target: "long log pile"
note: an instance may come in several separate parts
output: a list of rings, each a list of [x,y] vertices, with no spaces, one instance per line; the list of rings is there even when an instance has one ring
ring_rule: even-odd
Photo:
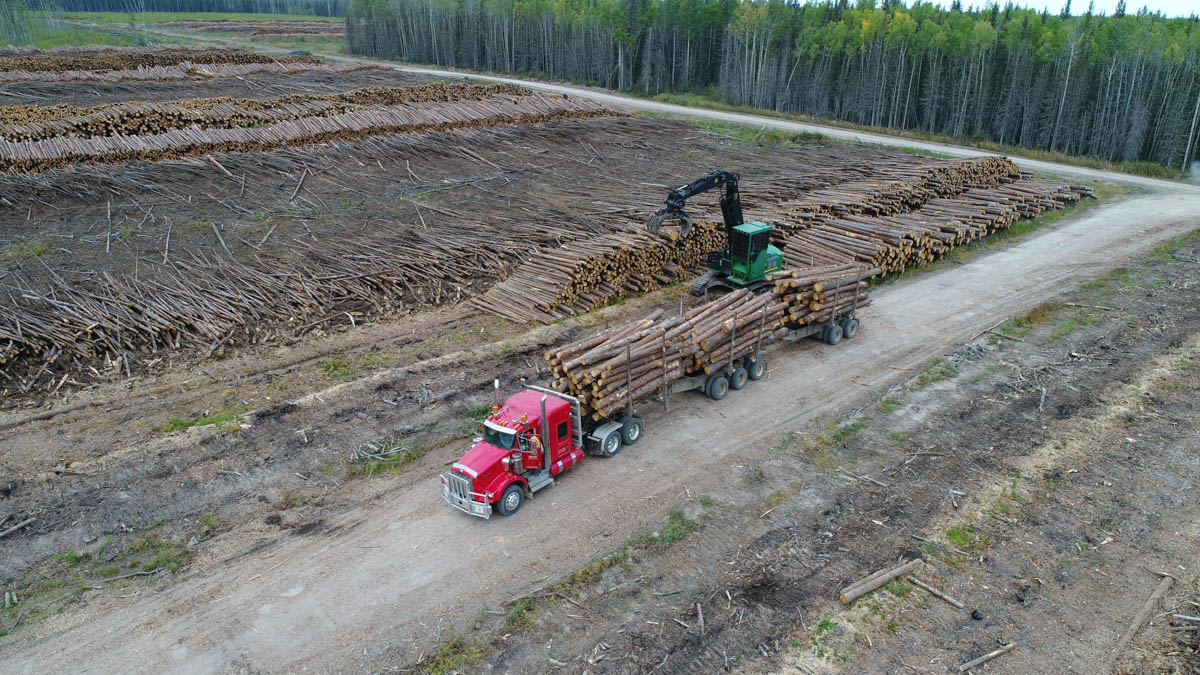
[[[1088,188],[1025,176],[1008,158],[990,157],[948,161],[895,157],[878,162],[879,177],[858,179],[818,190],[791,189],[785,184],[772,184],[768,190],[746,194],[747,220],[761,220],[775,226],[775,243],[783,249],[786,269],[818,268],[814,274],[829,266],[863,266],[869,273],[863,278],[896,272],[938,259],[954,248],[1010,226],[1020,218],[1031,218],[1091,194]],[[683,279],[679,271],[695,276],[708,251],[724,247],[723,225],[715,221],[697,221],[690,237],[702,239],[694,249],[675,241],[673,248],[687,253],[676,257],[661,257],[648,235],[637,236],[637,225],[629,232],[569,243],[562,248],[536,251],[507,280],[471,303],[481,309],[512,320],[548,322],[595,308],[617,298]],[[629,213],[629,221],[640,224],[646,214]],[[624,269],[636,276],[638,283],[628,283]]]
[[[188,127],[209,128],[232,128],[264,125],[307,117],[329,117],[369,107],[436,102],[479,101],[495,97],[521,97],[531,94],[528,90],[509,84],[490,85],[439,82],[412,87],[370,87],[329,95],[295,94],[267,99],[197,98],[165,102],[126,102],[86,108],[62,104],[51,106],[24,105],[0,106],[0,138],[17,142],[68,136],[86,138],[101,136],[157,134]]]
[[[116,163],[130,161],[156,161],[223,152],[261,152],[294,146],[380,135],[532,124],[564,119],[577,119],[621,115],[591,101],[545,96],[528,96],[523,98],[495,97],[480,101],[460,101],[452,103],[419,103],[391,106],[364,106],[341,114],[285,120],[263,127],[242,127],[231,129],[181,128],[158,134],[97,136],[92,138],[54,137],[39,140],[14,142],[0,139],[0,173],[38,173],[81,163]]]
[[[274,62],[239,64],[197,64],[187,60],[176,64],[165,66],[145,66],[134,68],[104,71],[84,70],[56,71],[0,70],[0,83],[27,81],[56,82],[100,82],[111,83],[133,81],[198,81],[229,78],[240,78],[256,74],[273,73],[288,75],[311,73],[330,73],[341,74],[367,70],[385,70],[385,67],[361,62],[327,63],[285,62]]]
[[[858,262],[880,270],[880,274],[900,272],[909,266],[923,264],[939,259],[952,249],[1009,227],[1021,218],[1033,218],[1048,210],[1078,201],[1092,192],[1089,188],[1041,179],[1022,178],[1013,182],[969,189],[955,197],[932,199],[912,212],[870,217],[861,215],[825,216],[780,241],[788,268]]]
[[[27,49],[0,54],[0,72],[17,71],[31,72],[110,71],[172,66],[184,63],[200,65],[282,63],[315,65],[321,62],[311,55],[273,56],[236,48],[121,48],[67,47],[48,50]]]
[[[183,20],[179,21],[159,22],[158,26],[191,30],[204,30],[237,33],[248,33],[252,35],[291,36],[295,35],[337,37],[345,37],[345,24],[340,21],[306,20]]]
[[[541,250],[529,256],[524,268],[537,272],[517,274],[471,301],[473,305],[497,315],[519,322],[541,321],[548,322],[606,305],[612,300],[688,279],[710,250],[724,246],[724,232],[713,223],[696,224],[686,239],[679,238],[676,231],[664,230],[654,236],[632,225],[619,232],[589,239],[575,240],[558,248]]]
[[[636,401],[655,394],[685,375],[716,372],[732,360],[739,360],[780,339],[787,333],[782,321],[787,304],[767,295],[759,296],[742,289],[695,308],[681,317],[662,318],[662,311],[545,354],[550,371],[555,377],[554,388],[580,397],[585,413],[597,420],[609,417],[621,410],[631,398]]]

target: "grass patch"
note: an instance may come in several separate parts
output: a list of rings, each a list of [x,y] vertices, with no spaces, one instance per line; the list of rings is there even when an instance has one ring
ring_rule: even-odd
[[[287,491],[274,506],[278,510],[287,510],[302,505],[304,500],[300,492],[298,491]]]
[[[401,445],[389,439],[381,440],[379,450],[374,453],[383,457],[379,459],[370,459],[353,465],[348,473],[350,477],[362,476],[368,478],[387,473],[393,474],[398,473],[409,464],[419,459],[431,449],[452,442],[455,438],[449,438],[437,446],[426,447],[418,443],[407,449],[401,449]]]
[[[960,368],[956,365],[944,358],[940,358],[921,372],[909,386],[909,391],[918,391],[932,384],[952,378],[960,372]]]
[[[1153,249],[1146,259],[1149,261],[1165,261],[1177,259],[1176,254],[1183,248],[1195,243],[1200,243],[1200,229],[1196,229],[1183,236],[1159,245]]]
[[[821,619],[816,627],[816,631],[818,635],[822,634],[833,628],[835,624],[829,615],[824,615]]]
[[[22,242],[18,242],[7,245],[3,251],[3,258],[6,260],[28,260],[40,257],[46,254],[48,250],[47,242],[43,239],[42,241]]]
[[[1048,340],[1051,342],[1058,340],[1068,335],[1078,329],[1098,322],[1099,318],[1094,310],[1084,308],[1075,312],[1069,317],[1058,324],[1054,329]]]
[[[598,582],[606,571],[619,565],[631,563],[638,554],[662,550],[685,539],[700,529],[701,523],[686,516],[680,508],[671,509],[665,523],[656,531],[649,531],[632,537],[614,551],[604,556],[592,559],[586,564],[548,587],[548,590],[570,593],[585,585]]]
[[[244,414],[249,408],[243,405],[239,407],[221,410],[193,419],[184,418],[176,415],[169,416],[166,422],[158,427],[159,431],[166,433],[197,427],[234,424],[244,421]]]
[[[716,505],[716,501],[708,495],[702,495],[700,498],[700,504],[706,508],[711,508]]]
[[[72,550],[67,551],[67,552],[59,554],[55,554],[51,557],[57,561],[64,561],[70,564],[75,565],[89,560],[92,558],[92,554],[88,553],[78,553]]]
[[[130,566],[140,566],[141,571],[150,572],[164,568],[173,573],[178,572],[183,565],[187,563],[189,557],[187,551],[181,547],[156,535],[153,535],[137,539],[129,549],[130,553],[136,555],[143,554],[149,557],[143,563],[135,559]]]
[[[468,406],[466,410],[465,417],[471,421],[482,421],[490,415],[493,407],[486,405],[480,406]]]
[[[1061,303],[1052,302],[1039,305],[1024,316],[1008,320],[997,329],[998,333],[1018,338],[1023,338],[1036,326],[1048,324],[1053,320],[1055,311],[1062,307]]]
[[[908,595],[913,592],[914,588],[910,585],[897,578],[886,583],[883,588],[896,597],[901,598]]]
[[[901,146],[894,148],[896,149],[910,154],[938,159],[951,159],[955,156],[946,153],[938,152],[921,148],[906,146]]]
[[[979,532],[974,527],[954,525],[948,528],[945,534],[946,539],[956,547],[968,551],[980,551],[993,544],[993,540],[989,537]]]
[[[469,640],[461,636],[457,636],[441,642],[427,659],[416,664],[418,671],[432,675],[449,675],[453,673],[464,673],[475,672],[476,668],[486,655],[484,646]]]
[[[885,414],[894,412],[903,406],[903,401],[900,397],[893,394],[889,394],[880,398],[876,405],[876,409],[880,412]]]
[[[860,430],[866,426],[866,423],[862,421],[855,421],[848,424],[838,427],[836,431],[830,436],[830,440],[836,443],[842,443],[854,437]]]
[[[530,614],[536,607],[536,599],[527,597],[517,600],[510,604],[510,608],[505,620],[507,627],[517,630],[532,625],[533,620]]]
[[[348,360],[342,359],[325,359],[317,363],[318,369],[331,379],[342,379],[353,376],[357,373]]]
[[[799,146],[815,140],[836,141],[817,132],[791,132],[774,128],[756,127],[732,123],[698,120],[693,122],[695,126],[709,132],[746,144],[757,144],[763,146]]]

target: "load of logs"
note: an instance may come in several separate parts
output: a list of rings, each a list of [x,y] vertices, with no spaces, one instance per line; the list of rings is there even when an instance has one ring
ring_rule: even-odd
[[[774,296],[776,300],[787,304],[785,323],[793,327],[827,321],[855,309],[867,306],[870,302],[867,293],[869,278],[882,272],[879,268],[867,268],[860,264],[843,264],[818,267],[805,267],[768,274],[768,279],[774,281]]]
[[[464,100],[451,103],[417,103],[402,105],[369,105],[326,117],[310,116],[284,120],[262,127],[241,127],[230,129],[175,128],[160,134],[127,135],[122,133],[88,138],[57,136],[29,141],[10,141],[0,138],[0,173],[38,173],[82,163],[116,163],[130,161],[157,161],[224,152],[260,152],[295,146],[381,135],[542,123],[557,120],[622,115],[589,100],[550,96],[528,96],[517,98],[498,96],[479,101]]]
[[[663,313],[659,310],[642,319],[611,329],[545,354],[550,371],[555,377],[554,388],[580,398],[584,413],[598,420],[612,416],[631,400],[639,400],[663,391],[673,382],[687,375],[716,372],[732,361],[743,359],[786,335],[783,317],[788,304],[770,295],[757,296],[743,289],[697,307],[680,317],[661,318]]]

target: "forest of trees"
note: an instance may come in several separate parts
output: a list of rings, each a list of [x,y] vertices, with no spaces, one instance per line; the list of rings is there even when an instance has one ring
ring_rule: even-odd
[[[1200,145],[1200,19],[1170,18],[1148,12],[1126,13],[1123,0],[1114,15],[1071,14],[1070,2],[1057,14],[994,4],[963,10],[957,0],[949,10],[920,1],[908,8],[897,0],[861,0],[852,8],[844,0],[804,3],[773,0],[350,0],[347,23],[351,52],[473,69],[535,74],[639,92],[717,92],[726,102],[834,118],[858,124],[891,127],[1115,160],[1146,160],[1186,168]]]

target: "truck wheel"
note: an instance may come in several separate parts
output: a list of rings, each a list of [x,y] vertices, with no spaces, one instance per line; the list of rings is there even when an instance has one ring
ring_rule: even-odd
[[[841,342],[843,335],[842,327],[837,324],[833,324],[826,329],[825,341],[830,345],[837,345]]]
[[[522,486],[518,483],[513,483],[504,492],[496,505],[497,511],[504,516],[509,516],[516,512],[522,505],[524,498],[524,491]]]
[[[729,381],[725,376],[718,374],[713,374],[708,380],[705,390],[705,392],[712,400],[719,401],[726,397],[729,389]]]
[[[857,320],[853,318],[846,318],[840,323],[844,339],[852,339],[857,335],[859,324]]]
[[[643,429],[641,419],[628,415],[623,418],[622,427],[620,431],[622,441],[624,445],[634,445],[640,439]]]
[[[732,373],[729,379],[729,387],[734,390],[740,390],[745,388],[748,380],[748,373],[746,368],[738,366]]]
[[[748,376],[750,380],[755,381],[761,380],[765,375],[767,368],[767,362],[763,359],[759,358],[752,361],[748,369]]]
[[[621,447],[621,442],[622,429],[614,429],[605,436],[601,442],[601,454],[606,457],[611,457],[617,454]]]

